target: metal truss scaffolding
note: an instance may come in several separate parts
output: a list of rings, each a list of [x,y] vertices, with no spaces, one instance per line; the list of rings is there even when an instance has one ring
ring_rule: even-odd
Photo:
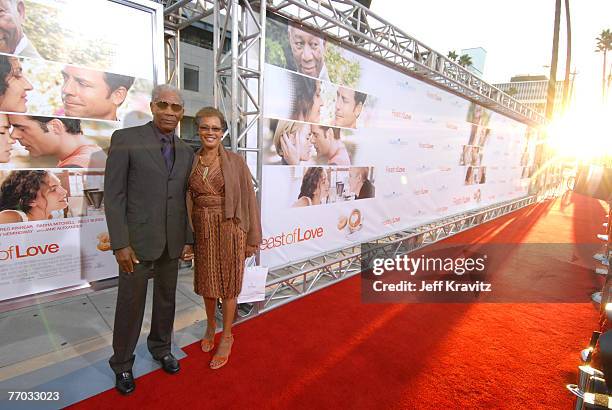
[[[261,120],[263,96],[263,73],[265,42],[265,26],[266,12],[265,3],[237,0],[157,0],[164,4],[164,14],[166,50],[167,82],[180,86],[179,32],[184,28],[199,20],[212,16],[213,22],[213,97],[216,105],[224,114],[227,120],[227,131],[225,136],[229,137],[231,149],[236,152],[242,152],[254,175],[254,184],[259,198],[261,193],[260,184],[262,173],[262,164],[260,150],[262,144],[263,124]],[[225,40],[230,40],[231,48],[229,52],[224,50]]]
[[[190,25],[195,22],[203,19],[212,13],[213,7],[213,3],[209,1],[177,0],[157,0],[155,1],[164,5],[164,27],[166,82],[180,88],[181,84],[180,77],[180,60],[179,56],[180,44],[180,30]]]
[[[212,14],[214,6],[214,2],[211,0],[157,0],[157,2],[164,5],[164,24],[166,28],[178,31],[194,23],[203,19]]]
[[[542,125],[545,119],[535,111],[522,104],[443,55],[433,50],[373,13],[368,9],[350,0],[268,0],[268,11],[282,16],[324,34],[328,37],[383,63],[473,101],[523,122],[527,122],[533,125]]]
[[[263,91],[265,52],[265,31],[266,13],[272,13],[326,35],[327,37],[388,66],[525,123],[538,126],[544,123],[543,117],[434,50],[426,46],[362,6],[350,0],[157,0],[164,5],[167,80],[180,86],[180,30],[195,22],[213,16],[213,44],[214,102],[226,115],[231,148],[236,152],[242,152],[255,176],[254,180],[259,199],[261,194],[263,119]],[[361,250],[359,244],[289,264],[269,272],[265,300],[252,305],[242,305],[238,312],[243,320],[282,305],[360,272]],[[536,202],[535,196],[525,198],[446,218],[407,230],[401,231],[370,241],[380,246],[381,251],[391,256],[411,251],[438,241]],[[231,49],[223,51],[226,39],[231,39]]]
[[[245,153],[246,158],[252,157],[257,168],[255,181],[258,192],[262,163],[259,156],[263,131],[262,111],[263,93],[263,73],[265,42],[265,26],[266,8],[254,9],[250,2],[235,0],[215,0],[213,49],[214,61],[214,95],[215,103],[224,113],[228,120],[228,129],[232,150]],[[227,37],[231,35],[231,52],[224,53],[223,46]]]

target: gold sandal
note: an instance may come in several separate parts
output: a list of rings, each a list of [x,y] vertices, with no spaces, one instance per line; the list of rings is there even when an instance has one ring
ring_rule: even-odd
[[[206,331],[203,338],[201,341],[201,350],[206,353],[211,352],[214,348],[214,342],[215,335],[214,331],[212,335],[210,338],[206,338]],[[208,326],[207,329],[208,331]]]
[[[229,335],[231,336],[226,336],[222,337],[218,347],[220,347],[222,342],[227,341],[229,345],[227,353],[225,356],[214,356],[210,363],[210,369],[218,369],[224,366],[228,362],[230,353],[231,353],[231,349],[234,340],[233,335]]]

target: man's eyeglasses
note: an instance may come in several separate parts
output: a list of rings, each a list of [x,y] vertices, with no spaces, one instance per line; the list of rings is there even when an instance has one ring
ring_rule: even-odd
[[[200,125],[199,130],[205,132],[209,132],[218,133],[223,131],[223,129],[218,127],[211,127],[205,126],[201,126]]]
[[[171,110],[174,112],[180,112],[183,108],[182,104],[171,103],[164,101],[156,101],[155,104],[160,110],[166,110],[170,105]]]

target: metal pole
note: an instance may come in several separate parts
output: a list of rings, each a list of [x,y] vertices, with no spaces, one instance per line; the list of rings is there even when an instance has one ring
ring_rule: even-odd
[[[238,55],[239,27],[240,13],[238,0],[231,0],[231,17],[232,21],[231,46],[231,95],[230,118],[230,135],[231,149],[233,152],[237,152],[237,140],[239,129],[239,119],[238,106],[239,102],[238,61]]]
[[[578,73],[575,68],[574,71],[571,73],[572,75],[570,82],[570,86],[569,97],[568,97],[570,101],[573,101],[574,85],[576,76]]]
[[[215,0],[213,8],[213,60],[212,64],[213,80],[213,103],[215,108],[219,109],[220,105],[220,93],[218,67],[219,55],[221,50],[220,45],[220,9],[219,0]]]
[[[546,119],[549,121],[553,118],[555,94],[558,54],[559,32],[560,18],[561,0],[555,0],[555,17],[554,21],[553,44],[551,60],[550,75],[548,84],[548,88],[546,108]]]
[[[265,61],[266,22],[267,8],[267,0],[260,0],[260,7],[259,17],[260,27],[260,36],[258,69],[259,69],[258,93],[259,115],[257,127],[257,146],[258,150],[257,155],[256,178],[258,186],[257,193],[257,200],[261,211],[262,192],[263,182],[262,184],[263,172],[263,135],[264,131],[263,126],[264,98],[264,85],[265,77],[264,73]],[[253,314],[258,315],[265,306],[265,300],[254,304],[253,308],[254,310]],[[256,255],[257,264],[261,263],[259,250]]]
[[[165,48],[164,46],[165,56],[165,62],[166,72],[165,83],[173,83],[176,69],[176,32],[173,31],[172,33],[168,32],[164,33]]]
[[[164,9],[164,14],[167,15],[171,14],[173,11],[177,10],[181,7],[190,2],[192,0],[180,0],[175,3],[169,6]]]
[[[239,87],[240,93],[240,113],[250,112],[251,108],[249,104],[249,97],[247,93],[247,90],[251,82],[249,78],[244,78],[242,68],[250,68],[248,57],[249,52],[246,52],[247,42],[242,39],[250,35],[249,29],[250,15],[246,6],[241,6],[241,28],[240,33],[241,41],[240,46],[238,49],[242,56],[238,61],[238,66],[239,70],[238,74],[245,84]],[[246,129],[249,122],[249,116],[245,114],[239,116],[239,130],[246,135],[241,136],[242,140],[237,142],[241,147],[246,148],[248,145],[248,139],[246,133]],[[246,161],[247,156],[245,151],[244,157]],[[247,2],[249,0],[242,0],[243,2]]]
[[[261,206],[261,198],[263,170],[263,136],[264,130],[263,125],[264,97],[264,85],[265,77],[264,73],[265,61],[266,22],[267,6],[267,0],[261,0],[260,5],[260,25],[261,29],[260,34],[259,65],[259,70],[260,74],[259,81],[258,99],[260,114],[257,127],[257,145],[258,149],[257,162],[256,177],[259,184],[257,195],[258,202]]]
[[[177,89],[182,89],[181,79],[182,77],[182,71],[180,55],[180,30],[176,30],[175,43],[175,78],[176,82],[175,84]],[[181,124],[179,121],[176,132],[178,137],[181,138]]]
[[[571,24],[570,13],[569,0],[565,0],[566,25],[567,37],[567,42],[565,74],[563,90],[563,98],[562,102],[564,111],[566,110],[569,102],[569,91],[571,59],[571,45],[572,41],[571,34]]]

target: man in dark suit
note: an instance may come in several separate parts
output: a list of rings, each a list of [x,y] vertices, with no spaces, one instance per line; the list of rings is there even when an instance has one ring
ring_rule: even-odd
[[[171,353],[171,339],[175,310],[175,297],[178,269],[178,258],[190,260],[193,256],[193,233],[189,227],[185,200],[187,185],[193,158],[193,151],[175,135],[174,131],[184,112],[180,91],[168,85],[161,85],[154,88],[150,105],[154,120],[145,125],[115,131],[112,137],[106,165],[105,184],[105,210],[112,248],[119,265],[119,284],[113,336],[113,347],[114,353],[108,362],[116,375],[116,388],[123,394],[131,393],[135,388],[132,370],[135,349],[140,332],[144,313],[148,279],[152,276],[154,280],[153,308],[150,333],[147,340],[148,350],[168,374],[179,372],[179,363]]]

